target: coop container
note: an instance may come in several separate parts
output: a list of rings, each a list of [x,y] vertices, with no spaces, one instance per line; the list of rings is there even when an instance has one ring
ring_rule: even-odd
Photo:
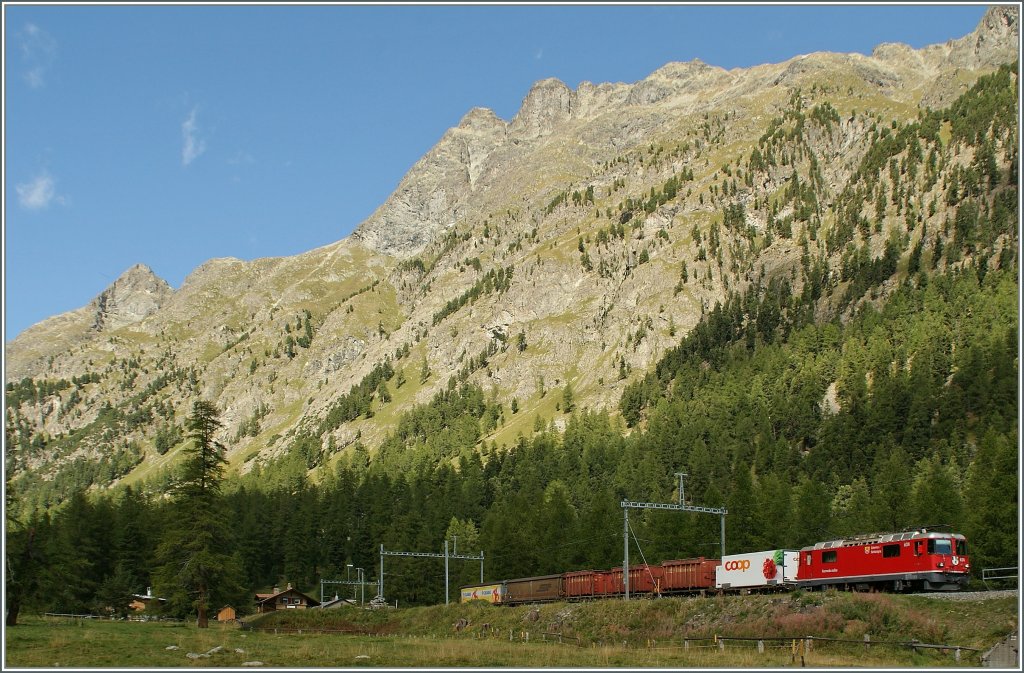
[[[724,556],[720,566],[716,568],[716,587],[723,589],[753,589],[784,586],[794,584],[799,566],[799,552],[795,550],[784,550],[780,549]]]

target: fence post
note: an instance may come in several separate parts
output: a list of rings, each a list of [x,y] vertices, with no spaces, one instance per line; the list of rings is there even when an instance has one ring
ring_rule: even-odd
[[[688,639],[684,639],[683,644],[684,650],[688,650],[689,648],[689,643]]]
[[[764,651],[764,641],[762,640],[758,640],[757,645],[758,653],[763,655]]]
[[[864,644],[865,650],[869,650],[870,646],[870,634],[865,633],[864,636]]]
[[[955,650],[955,661],[959,663],[961,660],[961,651],[959,647],[958,646]]]

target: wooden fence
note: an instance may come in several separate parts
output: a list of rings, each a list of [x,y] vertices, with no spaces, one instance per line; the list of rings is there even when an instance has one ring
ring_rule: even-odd
[[[746,647],[755,648],[762,654],[771,649],[790,651],[793,663],[799,659],[802,666],[805,661],[805,656],[815,648],[815,644],[835,644],[858,645],[868,650],[872,647],[886,647],[909,648],[915,650],[938,650],[943,653],[953,653],[956,663],[961,661],[961,651],[978,652],[979,648],[950,644],[928,644],[916,640],[902,641],[887,641],[873,640],[866,634],[862,640],[811,636],[795,637],[744,637],[722,636],[716,634],[711,638],[699,638],[668,641],[647,640],[645,649],[662,650],[693,650],[703,649],[724,651],[727,647]],[[279,627],[254,627],[243,623],[242,630],[279,634],[324,634],[373,635],[366,630],[350,628],[346,629],[309,627],[301,628]],[[532,642],[545,642],[574,645],[578,647],[597,646],[606,643],[584,643],[578,636],[550,631],[543,631],[533,635]],[[531,636],[529,631],[508,630],[508,641],[531,642]],[[487,632],[475,633],[476,637],[500,637],[497,629],[491,629],[488,624]],[[629,647],[628,641],[622,641],[621,646]]]
[[[358,635],[373,635],[368,631],[359,629],[347,628],[337,628],[307,627],[299,628],[274,626],[276,627],[256,627],[242,623],[241,629],[247,631],[278,634],[294,634],[298,635],[307,634],[335,634]]]
[[[183,622],[184,620],[172,617],[152,615],[144,615],[130,614],[126,616],[85,614],[63,613],[56,613],[48,612],[43,614],[44,617],[65,619],[88,620],[115,621],[129,621],[136,622],[151,621],[174,622]]]
[[[763,653],[767,647],[766,643],[775,643],[774,648],[789,649],[792,654],[793,662],[799,656],[802,664],[805,655],[811,651],[815,643],[838,643],[859,645],[868,651],[871,647],[884,646],[900,648],[909,648],[915,651],[927,649],[938,650],[944,653],[953,652],[956,663],[961,661],[961,651],[981,651],[977,648],[950,644],[928,644],[916,640],[902,641],[883,641],[871,640],[869,634],[865,634],[863,640],[808,636],[800,638],[766,637],[741,637],[715,636],[714,641],[719,650],[724,650],[727,642],[742,643],[755,643],[759,653]]]

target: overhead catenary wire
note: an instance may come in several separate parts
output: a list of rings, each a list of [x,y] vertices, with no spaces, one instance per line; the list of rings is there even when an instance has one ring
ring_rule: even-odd
[[[655,583],[655,579],[638,540],[630,525],[627,518],[626,524],[629,528],[630,533],[637,544],[637,548],[641,555],[644,567],[651,579],[652,583]],[[628,568],[624,567],[623,570],[624,574],[629,572]]]

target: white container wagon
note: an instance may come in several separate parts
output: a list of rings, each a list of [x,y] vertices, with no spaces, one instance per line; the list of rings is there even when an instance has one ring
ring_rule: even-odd
[[[785,550],[781,549],[724,556],[721,563],[716,569],[716,588],[722,590],[752,590],[774,588],[792,588],[796,586],[797,574],[799,566],[799,552],[795,550]]]

